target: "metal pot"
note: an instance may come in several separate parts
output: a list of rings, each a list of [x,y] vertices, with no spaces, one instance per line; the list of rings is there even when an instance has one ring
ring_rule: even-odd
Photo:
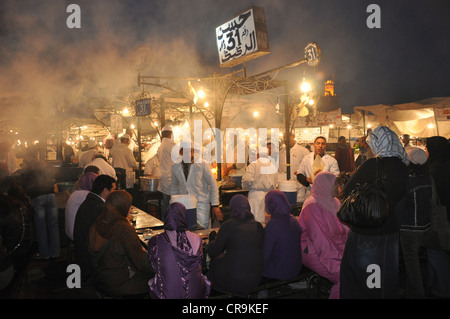
[[[158,178],[146,177],[140,177],[140,189],[141,191],[156,192],[158,186],[159,180]]]

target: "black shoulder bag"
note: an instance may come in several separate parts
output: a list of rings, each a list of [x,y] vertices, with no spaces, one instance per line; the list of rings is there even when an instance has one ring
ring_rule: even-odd
[[[385,187],[386,181],[384,168],[382,159],[376,157],[377,167],[376,178],[374,182],[360,184],[358,183],[341,205],[337,213],[337,216],[341,222],[351,227],[354,227],[366,229],[380,227],[387,219],[389,212],[389,207]]]

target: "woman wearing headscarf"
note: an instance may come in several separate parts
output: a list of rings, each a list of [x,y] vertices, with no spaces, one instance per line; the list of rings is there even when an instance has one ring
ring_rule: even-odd
[[[104,208],[102,212],[91,227],[88,239],[89,249],[91,256],[93,280],[93,284],[96,289],[105,294],[112,297],[124,297],[148,294],[148,282],[154,275],[146,252],[142,246],[134,228],[130,223],[127,218],[132,202],[132,197],[127,191],[112,191],[106,199]]]
[[[429,172],[435,183],[437,193],[441,204],[447,207],[447,216],[450,221],[450,144],[448,140],[440,136],[434,136],[426,139],[426,150],[429,156],[427,163],[429,168]],[[430,285],[432,294],[441,297],[450,297],[450,280],[448,258],[448,253],[436,246],[427,248],[427,260]]]
[[[341,298],[398,298],[399,280],[398,274],[399,268],[399,227],[395,212],[396,205],[405,194],[407,187],[409,159],[397,135],[386,126],[381,126],[374,129],[366,140],[376,156],[365,161],[344,186],[344,198],[359,184],[375,182],[377,172],[377,158],[381,158],[381,163],[384,170],[386,182],[385,187],[389,209],[387,220],[379,227],[367,229],[352,227],[349,232],[343,257],[341,263],[341,271],[340,275],[341,285]]]
[[[92,172],[85,172],[81,177],[79,181],[78,188],[72,193],[67,201],[65,208],[65,231],[66,235],[69,239],[73,241],[73,232],[75,221],[76,214],[80,206],[84,201],[89,193],[92,189],[93,182],[97,177],[99,175]]]
[[[148,245],[148,253],[151,265],[155,272],[155,277],[149,281],[151,297],[157,299],[200,299],[209,297],[210,287],[210,282],[202,275],[202,261],[203,254],[202,241],[200,236],[187,230],[187,224],[186,209],[183,204],[176,202],[169,205],[164,225],[165,232],[150,239]]]
[[[292,208],[286,196],[282,191],[277,190],[273,190],[268,192],[265,198],[265,208],[270,217],[270,219],[266,225],[265,230],[263,250],[264,262],[264,268],[263,275],[264,279],[288,280],[296,276],[300,273],[302,265],[301,244],[301,238],[302,230],[299,224],[295,218],[291,213]]]
[[[299,216],[298,221],[303,231],[301,241],[302,255],[303,265],[314,271],[323,277],[327,278],[334,284],[331,290],[329,299],[338,299],[340,287],[340,266],[348,233],[348,228],[341,223],[336,215],[340,205],[340,201],[331,193],[336,180],[335,174],[323,171],[316,175],[314,183],[311,189],[311,194],[305,201],[301,212]]]
[[[264,230],[261,224],[255,220],[250,208],[248,200],[245,196],[237,194],[233,196],[230,202],[231,217],[222,224],[217,234],[217,238],[209,243],[207,251],[211,258],[210,265],[210,269],[207,275],[212,284],[213,289],[223,293],[227,293],[244,297],[259,285],[262,277],[263,269],[263,254],[262,250],[264,235]]]

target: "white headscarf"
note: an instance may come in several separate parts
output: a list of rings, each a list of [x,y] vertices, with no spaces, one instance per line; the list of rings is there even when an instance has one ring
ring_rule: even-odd
[[[410,161],[402,144],[399,138],[392,130],[385,126],[379,126],[373,130],[367,138],[367,142],[376,156],[384,158],[385,157],[396,157],[400,158],[405,165],[409,165]]]

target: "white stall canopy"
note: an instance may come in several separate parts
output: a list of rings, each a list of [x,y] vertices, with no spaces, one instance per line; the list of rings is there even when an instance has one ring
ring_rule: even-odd
[[[425,137],[439,135],[450,139],[450,97],[435,97],[415,102],[412,102],[394,105],[387,105],[381,104],[369,106],[360,106],[354,107],[355,118],[361,126],[370,127],[375,127],[379,125],[388,125],[400,134],[408,134],[412,136]]]

